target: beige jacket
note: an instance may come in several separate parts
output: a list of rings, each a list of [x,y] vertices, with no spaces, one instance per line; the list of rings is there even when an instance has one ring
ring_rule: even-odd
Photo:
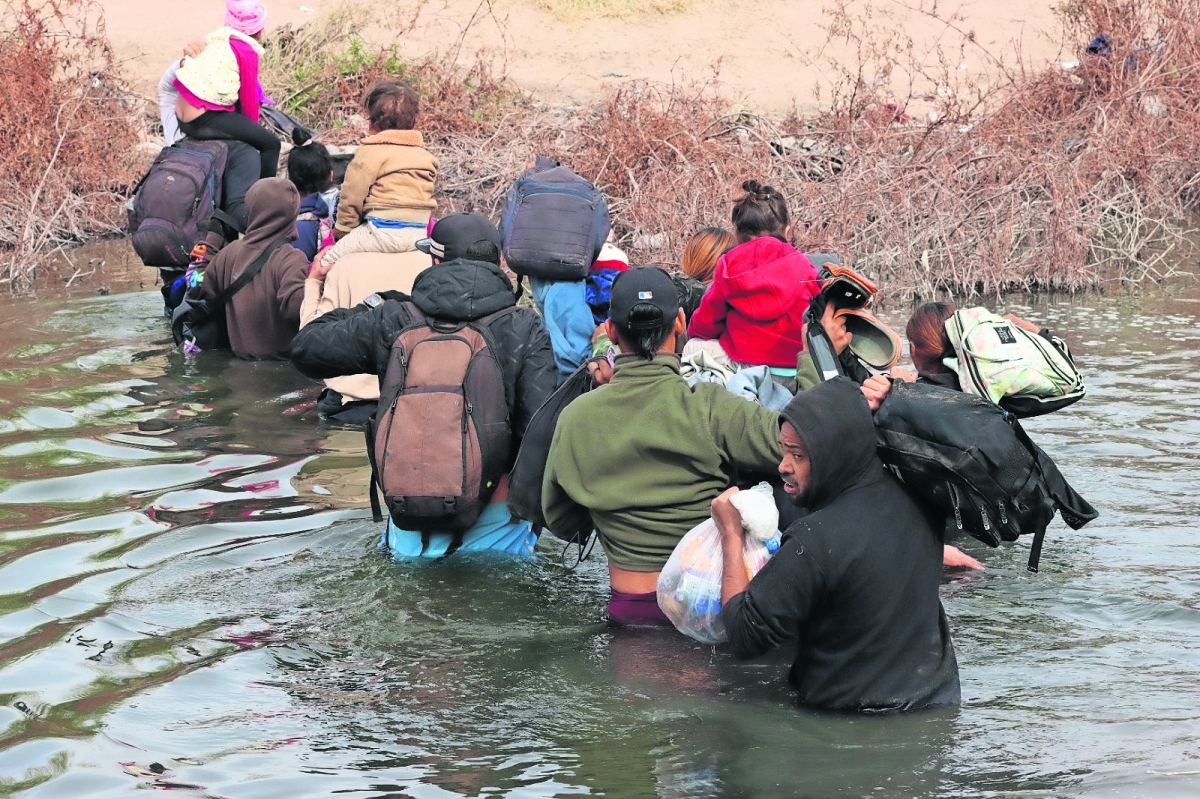
[[[324,282],[309,278],[305,280],[303,300],[300,311],[300,327],[304,326],[314,319],[335,308],[352,308],[373,293],[392,290],[409,293],[417,276],[433,264],[429,256],[414,249],[404,253],[352,253],[339,260],[328,273]],[[328,387],[342,394],[344,403],[354,400],[376,400],[379,396],[379,378],[372,373],[331,378],[325,382]]]
[[[423,147],[423,138],[418,130],[389,130],[368,137],[363,141],[347,169],[341,191],[335,228],[342,233],[347,233],[362,224],[368,215],[397,221],[427,222],[438,205],[433,197],[439,168],[439,161]]]

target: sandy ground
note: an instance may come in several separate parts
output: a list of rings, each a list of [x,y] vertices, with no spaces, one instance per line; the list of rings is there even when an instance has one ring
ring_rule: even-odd
[[[400,40],[404,53],[449,52],[461,37],[461,60],[467,62],[482,48],[507,65],[509,77],[540,100],[583,103],[598,96],[605,85],[639,78],[663,83],[711,80],[716,70],[722,94],[745,109],[781,113],[794,106],[809,111],[818,103],[815,86],[828,83],[827,57],[852,64],[854,55],[845,48],[825,47],[823,0],[693,0],[679,13],[631,18],[591,17],[565,20],[525,0],[424,0],[416,27]],[[997,69],[987,53],[1014,63],[1018,56],[1033,67],[1076,58],[1077,43],[1062,44],[1058,24],[1046,0],[1028,5],[1012,0],[966,2],[937,8],[942,19],[954,17],[959,32],[894,0],[873,0],[878,25],[902,31],[913,39],[916,51],[932,64],[936,45],[953,48],[959,69],[988,72]],[[150,94],[160,73],[187,41],[220,26],[225,5],[217,0],[103,0],[108,33],[138,88]],[[270,26],[300,24],[336,7],[341,0],[267,0]],[[365,0],[381,21],[370,38],[390,42],[399,26],[395,20],[410,18],[419,8],[414,1]],[[963,32],[974,32],[976,41],[960,59],[956,46]]]

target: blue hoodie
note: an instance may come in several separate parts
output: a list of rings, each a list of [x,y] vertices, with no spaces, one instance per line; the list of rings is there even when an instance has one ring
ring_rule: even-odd
[[[529,281],[534,302],[541,313],[544,326],[550,336],[560,383],[591,356],[592,349],[591,337],[596,327],[591,308],[587,305],[585,281],[548,281],[531,277]]]

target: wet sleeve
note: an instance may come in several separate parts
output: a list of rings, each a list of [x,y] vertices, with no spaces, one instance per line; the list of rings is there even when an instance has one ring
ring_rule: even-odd
[[[780,426],[779,414],[729,392],[715,384],[712,389],[696,386],[700,390],[711,391],[713,405],[710,420],[711,431],[714,440],[730,462],[737,466],[738,470],[769,474],[775,473],[782,458],[782,449],[778,439]]]
[[[593,524],[588,509],[575,502],[564,488],[562,483],[572,470],[572,453],[569,436],[563,432],[568,425],[559,424],[556,428],[549,453],[542,488],[542,509],[548,528],[562,537],[579,531],[593,529]]]
[[[519,368],[516,383],[515,407],[513,417],[513,431],[518,441],[522,439],[533,415],[551,395],[557,386],[558,374],[550,339],[539,319],[533,318],[531,313],[519,321],[526,329],[521,338],[523,350],[517,357]]]
[[[816,597],[821,595],[824,581],[822,570],[795,535],[786,538],[781,548],[754,577],[745,591],[735,596],[722,607],[721,618],[727,632],[730,649],[735,657],[747,659],[762,655],[797,637],[802,626],[808,619]]]
[[[689,337],[710,340],[718,339],[725,331],[725,322],[728,310],[725,294],[723,263],[719,263],[713,282],[703,296],[699,305],[692,317],[687,332]]]
[[[399,330],[387,302],[372,309],[365,305],[336,309],[314,319],[298,332],[289,349],[288,356],[299,372],[311,378],[321,380],[339,376],[366,373],[379,375],[385,366],[391,344]]]
[[[258,125],[260,118],[259,56],[251,46],[235,37],[230,37],[230,46],[234,54],[239,72],[239,105],[241,113]]]

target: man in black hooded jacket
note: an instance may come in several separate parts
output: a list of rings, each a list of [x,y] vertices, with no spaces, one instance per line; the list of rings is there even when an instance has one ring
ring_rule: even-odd
[[[371,373],[384,377],[392,346],[402,330],[417,322],[405,302],[410,300],[422,313],[434,319],[455,322],[473,321],[516,305],[512,283],[500,268],[500,236],[489,220],[477,214],[454,214],[439,221],[430,237],[417,242],[417,247],[433,256],[435,265],[422,272],[414,281],[411,297],[398,292],[384,292],[351,309],[335,309],[311,321],[296,335],[288,354],[296,368],[308,377],[322,380],[343,375]],[[514,458],[531,417],[557,387],[557,375],[550,339],[534,310],[519,308],[497,317],[486,325],[504,382],[513,439],[510,451]],[[507,476],[500,483],[475,528],[463,535],[461,550],[496,549],[512,552],[532,547],[533,536],[527,523],[519,530],[506,511]],[[396,555],[439,556],[447,552],[451,535],[436,534],[428,541],[388,524],[383,543]],[[414,456],[430,460],[444,453],[423,452]]]
[[[791,500],[810,512],[787,529],[781,548],[752,580],[747,581],[742,552],[741,518],[728,498],[738,489],[730,489],[713,502],[713,517],[721,531],[725,567],[722,588],[722,618],[733,654],[740,658],[753,658],[797,638],[797,654],[789,676],[802,704],[831,710],[886,712],[960,703],[958,670],[947,621],[938,594],[942,562],[942,541],[927,515],[876,456],[875,434],[868,402],[857,386],[844,378],[836,378],[798,395],[782,410],[780,440],[785,453],[779,469]]]

